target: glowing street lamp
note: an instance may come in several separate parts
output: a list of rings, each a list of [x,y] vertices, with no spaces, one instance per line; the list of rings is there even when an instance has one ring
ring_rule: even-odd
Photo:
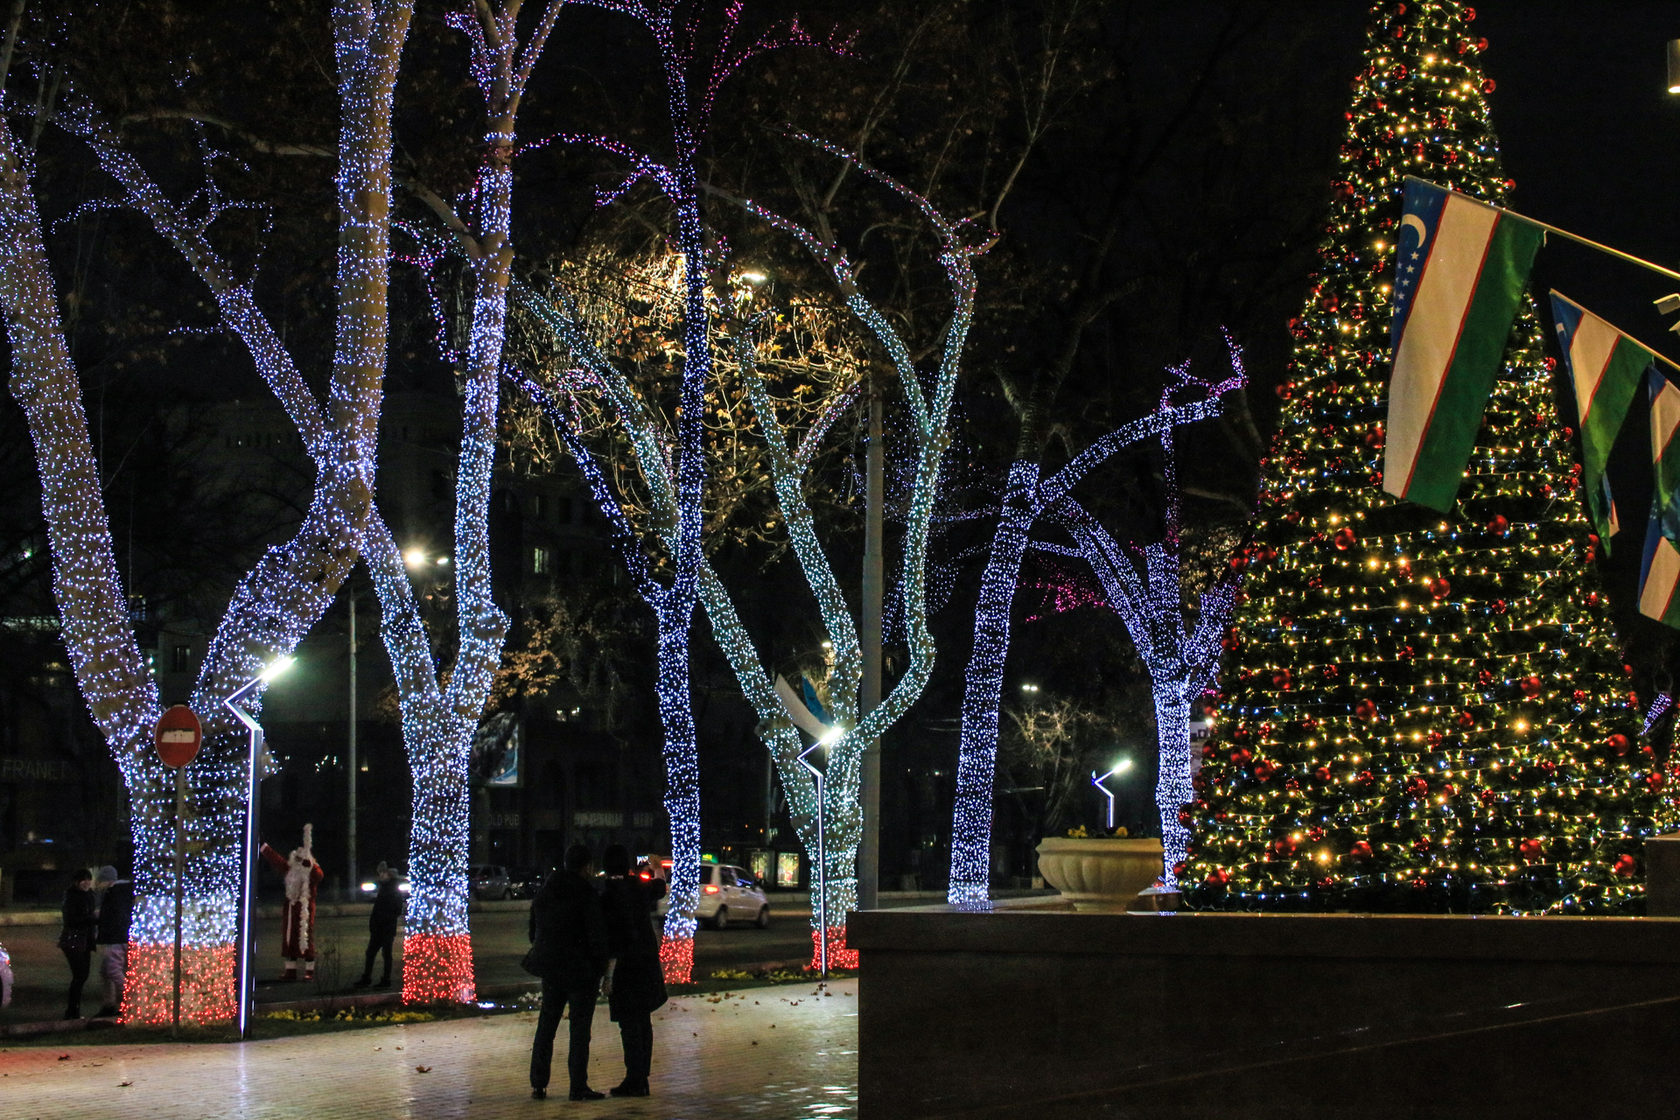
[[[1092,775],[1092,785],[1102,792],[1107,799],[1107,828],[1112,831],[1114,824],[1115,794],[1103,784],[1108,778],[1122,774],[1131,768],[1133,761],[1129,758],[1122,758],[1107,772],[1100,776],[1093,770]]]
[[[837,725],[830,728],[798,756],[798,761],[811,773],[815,787],[817,814],[816,820],[817,842],[817,879],[818,899],[817,903],[819,960],[822,979],[826,981],[828,968],[826,904],[826,860],[823,786],[829,748],[846,734],[845,728]],[[819,769],[808,757],[819,748],[823,750],[824,767]]]
[[[447,554],[433,557],[421,548],[412,548],[404,552],[403,556],[405,563],[408,567],[417,569],[429,566],[440,568],[447,568],[450,563],[450,558]]]
[[[252,963],[255,954],[254,871],[256,848],[258,802],[257,795],[258,767],[264,739],[263,729],[256,719],[239,704],[250,692],[276,678],[294,663],[294,657],[282,656],[271,663],[256,676],[242,685],[224,700],[225,707],[249,730],[250,741],[245,795],[246,807],[246,831],[243,855],[242,889],[239,916],[239,942],[236,965],[236,979],[238,1007],[237,1023],[241,1039],[250,1039],[254,1004],[254,978]]]

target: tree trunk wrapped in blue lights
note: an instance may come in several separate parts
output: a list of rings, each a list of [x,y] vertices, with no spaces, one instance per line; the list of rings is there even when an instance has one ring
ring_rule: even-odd
[[[989,899],[992,808],[1004,663],[1009,648],[1010,614],[1027,548],[1049,546],[1032,538],[1035,524],[1060,522],[1075,544],[1065,552],[1088,563],[1101,581],[1110,606],[1120,615],[1152,677],[1160,761],[1156,799],[1163,833],[1163,881],[1171,888],[1188,839],[1179,813],[1190,797],[1189,708],[1215,669],[1218,637],[1229,615],[1231,587],[1218,582],[1191,611],[1181,570],[1179,502],[1173,440],[1177,427],[1222,414],[1224,396],[1247,382],[1236,346],[1230,343],[1232,375],[1216,385],[1189,377],[1187,366],[1172,369],[1157,410],[1102,437],[1046,479],[1037,460],[1018,460],[1011,468],[981,585],[965,688],[953,828],[952,867],[947,899],[954,905],[982,905]],[[1166,537],[1141,549],[1142,574],[1121,543],[1074,501],[1070,492],[1096,467],[1122,448],[1151,437],[1161,441],[1166,469]]]
[[[241,583],[210,644],[191,703],[206,725],[205,747],[188,772],[188,838],[204,854],[191,865],[186,890],[183,1015],[197,1021],[231,1017],[235,1011],[233,978],[238,889],[247,860],[242,826],[247,743],[220,702],[277,656],[289,653],[324,612],[352,564],[372,509],[370,481],[385,358],[391,96],[411,10],[407,4],[392,4],[376,15],[343,3],[332,12],[340,75],[339,306],[329,415],[310,405],[317,475],[311,503],[293,540],[269,550]],[[80,688],[130,790],[137,898],[129,972],[122,1013],[127,1021],[159,1023],[171,1020],[173,785],[151,753],[151,730],[160,711],[157,689],[135,640],[114,557],[76,376],[58,319],[52,276],[26,168],[10,128],[0,130],[0,291],[16,371],[11,388],[26,413],[36,450],[66,646]],[[250,290],[231,283],[198,224],[151,183],[71,86],[66,84],[60,124],[85,139],[128,200],[205,275],[221,278],[218,301],[230,318],[250,312]],[[285,363],[263,374],[296,375]]]

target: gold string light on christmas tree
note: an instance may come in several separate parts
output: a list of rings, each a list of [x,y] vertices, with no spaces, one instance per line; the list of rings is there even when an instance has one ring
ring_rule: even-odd
[[[1328,221],[1305,309],[1290,325],[1294,346],[1252,544],[1233,563],[1248,567],[1220,686],[1220,718],[1184,817],[1198,836],[1183,879],[1196,906],[1245,909],[1421,910],[1467,912],[1623,912],[1643,905],[1642,841],[1669,812],[1675,777],[1640,738],[1640,723],[1591,563],[1597,545],[1581,509],[1573,433],[1558,419],[1539,317],[1524,301],[1453,512],[1444,516],[1381,492],[1393,274],[1403,178],[1409,174],[1500,204],[1508,192],[1486,103],[1495,86],[1478,68],[1487,43],[1475,30],[1475,10],[1457,3],[1387,0],[1372,7],[1364,69],[1355,77]]]

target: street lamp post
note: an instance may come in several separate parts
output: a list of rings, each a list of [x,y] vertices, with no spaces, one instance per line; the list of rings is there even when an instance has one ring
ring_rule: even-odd
[[[882,378],[872,365],[868,377],[869,412],[866,451],[866,501],[864,565],[861,584],[860,638],[862,661],[858,718],[867,717],[881,702],[883,673],[882,620],[884,577],[883,553],[884,457]],[[860,909],[874,909],[878,906],[882,743],[878,738],[864,745],[860,778],[862,825],[858,862],[858,902]]]
[[[821,978],[826,982],[828,971],[826,900],[826,849],[824,803],[824,783],[828,748],[845,733],[843,728],[833,727],[799,754],[798,760],[811,774],[815,785],[817,812],[817,891],[818,943]],[[819,769],[808,757],[820,748],[824,753],[824,767]]]
[[[1100,776],[1093,770],[1091,777],[1093,786],[1103,793],[1107,799],[1107,827],[1111,832],[1114,827],[1115,794],[1102,783],[1109,778],[1123,773],[1131,768],[1132,762],[1130,758],[1122,758],[1109,771]]]
[[[348,655],[347,806],[347,840],[346,897],[351,900],[357,899],[360,880],[357,866],[358,734],[357,719],[358,663],[357,606],[355,589],[347,582],[349,618],[348,637]]]
[[[257,796],[259,775],[258,770],[264,737],[263,729],[254,717],[239,705],[240,701],[258,687],[272,680],[292,664],[293,657],[278,658],[255,677],[243,684],[224,700],[225,707],[248,729],[250,739],[245,792],[246,824],[242,863],[241,901],[238,916],[239,943],[236,954],[237,1024],[242,1040],[251,1037],[254,978],[251,965],[255,954],[254,872],[259,804]]]

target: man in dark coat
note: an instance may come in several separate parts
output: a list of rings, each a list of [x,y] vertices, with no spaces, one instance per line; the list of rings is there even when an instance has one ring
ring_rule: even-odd
[[[651,1013],[667,1001],[657,936],[651,919],[655,905],[668,889],[664,881],[631,873],[629,854],[623,846],[613,845],[604,850],[602,864],[607,878],[603,893],[610,961],[606,984],[611,1018],[619,1023],[626,1070],[624,1080],[610,1091],[614,1097],[648,1096],[652,1051]]]
[[[533,1098],[544,1099],[550,1075],[553,1042],[563,1010],[569,1005],[571,1020],[568,1070],[571,1100],[599,1100],[606,1095],[590,1088],[586,1082],[592,1019],[608,957],[605,925],[600,899],[590,878],[594,863],[588,848],[576,844],[567,850],[563,869],[551,875],[531,904],[529,935],[533,945],[527,964],[541,979],[542,1001],[531,1055],[530,1076]]]
[[[398,885],[398,875],[382,860],[376,868],[376,889],[369,922],[370,937],[365,956],[364,972],[355,983],[355,987],[368,987],[372,982],[372,972],[376,956],[383,953],[383,968],[378,988],[388,988],[391,982],[393,945],[397,927],[406,907]]]

